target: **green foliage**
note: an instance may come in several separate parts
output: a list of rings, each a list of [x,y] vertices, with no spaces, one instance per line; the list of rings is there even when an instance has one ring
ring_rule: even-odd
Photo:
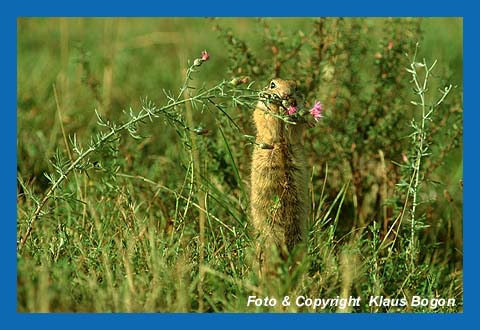
[[[361,312],[409,311],[422,312],[457,312],[463,310],[462,253],[462,88],[461,19],[361,19],[331,18],[305,19],[98,19],[27,19],[18,20],[18,311],[312,311],[309,307],[247,307],[248,295],[265,296],[362,297],[361,305],[346,311]],[[305,134],[305,148],[311,170],[310,186],[311,206],[307,252],[298,266],[291,268],[293,259],[279,266],[277,278],[265,284],[252,269],[255,241],[249,222],[249,177],[253,130],[251,116],[261,88],[273,77],[297,80],[309,108],[321,100],[325,117]],[[368,296],[395,298],[427,297],[456,298],[457,305],[449,308],[369,306]],[[199,59],[204,48],[211,54],[208,61]],[[439,28],[457,33],[439,33]],[[341,311],[336,306],[324,311]]]

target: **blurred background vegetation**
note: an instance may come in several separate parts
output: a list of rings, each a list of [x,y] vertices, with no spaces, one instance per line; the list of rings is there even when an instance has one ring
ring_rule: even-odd
[[[327,211],[348,184],[344,204],[340,209],[334,239],[337,245],[347,235],[359,232],[366,241],[377,235],[383,240],[394,223],[406,194],[397,186],[405,177],[399,164],[409,164],[413,156],[409,146],[410,120],[420,114],[409,102],[415,98],[407,69],[418,41],[419,57],[439,61],[429,86],[433,93],[451,83],[455,88],[435,113],[428,139],[431,153],[422,166],[421,206],[422,220],[427,226],[418,234],[423,248],[418,261],[420,265],[438,264],[436,289],[458,295],[462,293],[462,219],[463,21],[457,18],[217,18],[19,18],[18,23],[17,74],[18,198],[19,237],[23,234],[35,202],[26,197],[26,186],[34,196],[43,196],[49,184],[43,173],[52,171],[51,161],[57,150],[66,155],[64,133],[86,143],[99,129],[95,109],[105,118],[115,121],[127,119],[123,110],[140,109],[145,97],[160,105],[167,102],[163,90],[177,92],[182,85],[188,64],[206,48],[212,57],[194,77],[194,84],[210,86],[224,80],[248,77],[255,89],[262,89],[273,76],[298,80],[309,106],[319,99],[324,105],[325,117],[316,128],[307,132],[305,142],[311,173],[312,211],[310,222],[312,227],[319,218],[328,218]],[[142,231],[134,222],[139,219],[154,227],[161,246],[163,234],[180,233],[175,239],[184,251],[193,243],[191,255],[182,257],[186,265],[197,260],[197,221],[197,210],[185,211],[186,217],[179,219],[180,211],[190,207],[173,194],[164,194],[143,182],[123,180],[118,173],[143,177],[176,191],[184,189],[189,160],[175,128],[155,119],[142,127],[143,140],[138,141],[125,137],[115,148],[94,154],[91,162],[111,170],[106,177],[101,170],[81,173],[65,187],[81,202],[69,203],[58,200],[41,220],[25,250],[19,254],[19,310],[129,310],[128,306],[96,306],[88,298],[99,279],[88,278],[87,273],[93,269],[99,273],[115,264],[118,256],[109,250],[112,260],[98,266],[93,260],[99,256],[81,249],[94,248],[100,234],[124,232],[116,225]],[[195,126],[209,129],[210,133],[197,141],[205,187],[216,199],[210,206],[210,212],[227,224],[248,232],[248,193],[251,146],[242,135],[254,135],[249,109],[231,106],[229,113],[241,130],[236,129],[223,117],[218,118],[210,112],[195,111],[190,120]],[[239,279],[245,268],[241,251],[250,243],[248,234],[224,234],[222,228],[207,229],[207,264],[218,271]],[[377,292],[397,295],[405,274],[386,267],[382,275],[388,278]],[[50,278],[73,277],[86,291],[73,288],[63,278],[57,288],[39,285]],[[206,310],[235,310],[241,306],[219,298]],[[196,310],[201,303],[195,294],[191,301],[170,310]],[[217,266],[212,260],[226,253],[238,264]],[[43,289],[51,295],[46,307],[32,297]],[[185,266],[189,285],[195,288],[197,272]],[[148,305],[151,310],[169,310],[162,301]],[[58,295],[65,286],[72,291],[68,302]],[[385,253],[391,263],[402,262]],[[432,277],[423,272],[418,281]],[[363,284],[358,284],[357,293],[364,292]],[[316,270],[325,270],[325,259]],[[366,233],[372,225],[376,234]],[[84,266],[67,266],[74,261]],[[403,243],[393,243],[400,251]],[[30,274],[41,268],[37,277]],[[214,241],[221,236],[223,245]],[[122,218],[126,223],[114,223]]]

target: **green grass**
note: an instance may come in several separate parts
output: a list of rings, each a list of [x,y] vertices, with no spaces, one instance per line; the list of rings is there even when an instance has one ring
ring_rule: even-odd
[[[248,312],[267,311],[312,312],[463,312],[462,171],[462,19],[328,19],[316,26],[313,19],[148,19],[18,19],[17,101],[18,105],[18,241],[23,240],[33,218],[32,232],[17,251],[17,310],[21,312]],[[277,277],[266,283],[253,271],[255,237],[251,227],[249,209],[249,165],[253,146],[247,136],[255,134],[250,118],[255,95],[275,72],[304,82],[307,101],[322,100],[326,118],[304,136],[310,170],[309,190],[311,198],[307,251],[300,265],[292,270],[289,262],[279,265]],[[420,44],[417,62],[439,60],[424,92],[427,105],[440,97],[437,89],[452,83],[453,89],[421,130],[411,126],[412,119],[421,124],[421,111],[409,102],[419,100],[408,72],[417,40]],[[359,306],[342,309],[337,306],[316,309],[280,303],[287,294],[293,302],[298,295],[312,298],[361,297]],[[455,299],[455,307],[370,306],[369,296],[409,300],[413,297]],[[143,107],[156,116],[119,130],[102,144],[94,145],[117,124],[131,121]],[[189,86],[196,87],[179,94],[190,64],[206,48],[211,56],[192,76]],[[80,153],[74,150],[73,138],[85,151],[90,144],[95,146],[50,194],[51,181],[56,182]],[[247,306],[249,296],[276,298],[280,302],[274,307]],[[254,81],[253,86],[220,84],[245,75]],[[172,102],[167,95],[194,101],[161,109]],[[408,136],[423,137],[422,146],[429,146],[428,152],[419,154],[419,141]],[[203,88],[221,87],[202,99]],[[101,126],[95,111],[108,124]]]

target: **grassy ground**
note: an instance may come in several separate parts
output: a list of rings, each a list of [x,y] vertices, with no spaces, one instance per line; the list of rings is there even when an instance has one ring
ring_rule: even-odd
[[[27,19],[18,19],[17,99],[18,103],[18,236],[17,269],[18,311],[139,312],[249,312],[260,311],[319,312],[456,312],[463,311],[462,176],[462,23],[461,19],[347,19],[343,20],[285,19],[92,19]],[[249,113],[257,92],[277,73],[304,82],[307,101],[322,100],[326,118],[304,137],[311,177],[309,185],[311,200],[307,252],[300,266],[291,273],[288,263],[280,266],[276,278],[265,284],[252,270],[254,237],[249,219],[249,167],[252,145],[247,135],[254,135]],[[318,298],[361,298],[358,304],[342,309],[335,303],[327,308],[279,304],[284,296]],[[420,45],[416,69],[422,84],[425,70],[419,63],[438,61],[425,90],[416,90],[408,70],[418,40]],[[181,92],[189,65],[206,48],[212,57],[192,74],[191,89]],[[411,102],[433,104],[448,83],[452,89],[430,118]],[[249,296],[277,298],[277,306],[249,306]],[[122,129],[112,124],[133,121],[142,108],[156,115]],[[255,84],[234,86],[220,82],[247,76]],[[412,306],[414,296],[430,299],[424,306]],[[212,86],[220,86],[203,99],[200,94]],[[455,305],[441,306],[442,301],[454,298]],[[195,100],[173,106],[174,102],[191,97]],[[71,171],[67,169],[79,157],[81,161]],[[370,296],[387,298],[370,303]],[[112,137],[97,144],[113,129]]]

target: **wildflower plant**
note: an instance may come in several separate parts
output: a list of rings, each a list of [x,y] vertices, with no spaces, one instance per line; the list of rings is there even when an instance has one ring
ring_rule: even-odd
[[[409,101],[412,105],[420,110],[419,120],[414,116],[411,121],[412,132],[409,137],[411,142],[410,156],[405,164],[399,165],[402,169],[403,175],[401,182],[397,184],[398,188],[404,190],[406,198],[400,214],[397,218],[400,223],[405,215],[408,206],[408,218],[409,226],[404,227],[408,229],[408,242],[407,253],[410,259],[408,264],[413,275],[419,254],[418,239],[419,232],[429,227],[425,222],[425,214],[419,214],[418,210],[420,205],[429,201],[421,201],[421,186],[426,183],[426,177],[423,173],[424,160],[431,154],[431,142],[427,141],[430,133],[430,122],[432,122],[437,108],[443,104],[445,99],[452,90],[452,85],[450,84],[439,90],[440,96],[431,102],[427,101],[427,94],[429,90],[429,80],[430,80],[437,62],[435,60],[430,66],[425,59],[418,61],[418,49],[419,45],[417,44],[409,67],[405,70],[411,74],[411,82],[413,85],[413,91],[418,99]],[[395,223],[392,228],[396,227]]]

